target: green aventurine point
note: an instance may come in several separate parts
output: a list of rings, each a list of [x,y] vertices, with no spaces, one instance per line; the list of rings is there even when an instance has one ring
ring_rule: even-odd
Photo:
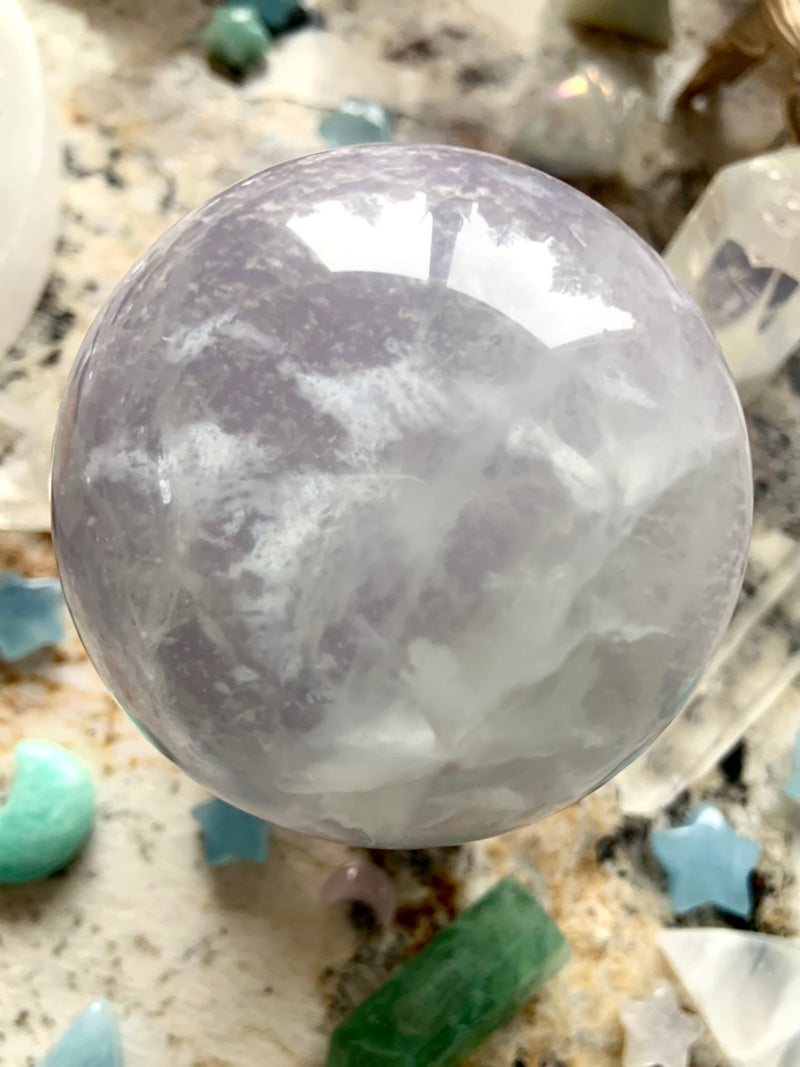
[[[558,927],[530,894],[513,878],[504,879],[466,911],[344,1021],[333,1033],[326,1067],[454,1067],[500,1025],[507,1021],[535,990],[555,974],[569,959],[569,949]]]

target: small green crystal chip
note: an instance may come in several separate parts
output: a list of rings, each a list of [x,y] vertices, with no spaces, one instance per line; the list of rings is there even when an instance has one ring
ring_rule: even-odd
[[[216,8],[203,38],[210,55],[233,71],[243,72],[263,61],[264,56],[270,46],[271,36],[262,23],[255,7],[249,4]]]
[[[555,974],[569,959],[569,948],[556,925],[533,897],[513,878],[504,879],[464,913],[347,1018],[333,1033],[326,1067],[454,1067],[521,1006],[535,990]]]

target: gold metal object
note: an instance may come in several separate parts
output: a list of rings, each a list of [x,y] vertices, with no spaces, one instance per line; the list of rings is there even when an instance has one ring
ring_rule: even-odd
[[[679,95],[676,105],[685,106],[697,96],[706,93],[722,84],[735,80],[776,51],[786,60],[786,85],[784,102],[788,127],[795,140],[800,140],[800,119],[798,115],[798,84],[800,53],[800,0],[759,0],[736,20],[723,35],[709,46],[707,58]]]

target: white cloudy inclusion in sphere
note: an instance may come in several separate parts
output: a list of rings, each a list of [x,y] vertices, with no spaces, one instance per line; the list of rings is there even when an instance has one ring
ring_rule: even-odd
[[[694,305],[649,248],[611,214],[561,183],[513,162],[456,148],[394,145],[349,148],[285,163],[224,191],[163,236],[117,287],[86,338],[67,387],[55,444],[53,478],[54,536],[66,597],[89,654],[118,701],[175,763],[224,799],[284,826],[351,842],[403,847],[450,843],[499,833],[575,800],[610,777],[666,725],[686,700],[732,611],[741,580],[751,515],[749,457],[740,406],[717,347]]]

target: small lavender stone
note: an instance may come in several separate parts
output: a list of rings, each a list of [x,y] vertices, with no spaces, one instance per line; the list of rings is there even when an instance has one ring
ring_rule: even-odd
[[[376,142],[387,142],[392,140],[392,133],[387,113],[381,105],[349,96],[339,107],[324,118],[319,127],[320,136],[330,146],[343,146]]]
[[[78,758],[61,746],[41,741],[24,741],[17,745],[15,752],[16,768],[9,794],[0,807],[0,883],[24,883],[44,878],[63,868],[81,849],[90,835],[94,823],[95,801],[94,789],[88,770]]]
[[[324,908],[340,901],[357,901],[368,905],[384,928],[391,927],[396,912],[397,904],[397,896],[393,883],[384,870],[367,860],[355,860],[344,864],[331,873],[324,883],[320,893],[320,902]]]
[[[214,798],[192,809],[192,815],[201,827],[204,835],[204,850],[206,862],[211,866],[220,866],[243,860],[262,864],[267,859],[270,828],[264,821],[217,798]]]
[[[123,1060],[118,1027],[114,1010],[106,1000],[97,999],[77,1018],[59,1041],[45,1056],[37,1067],[122,1067]]]
[[[726,821],[720,811],[710,804],[704,804],[689,816],[683,827],[655,833],[651,836],[653,850],[669,877],[670,895],[675,915],[705,904],[713,904],[733,914],[743,917],[749,916],[753,904],[749,878],[761,850],[757,842],[738,836]]]
[[[54,445],[53,536],[66,597],[90,656],[116,698],[178,764],[216,795],[279,825],[356,844],[402,847],[449,844],[503,832],[566,805],[607,780],[664,729],[690,695],[734,608],[746,559],[753,482],[741,407],[721,356],[699,312],[651,250],[610,213],[562,183],[509,160],[448,146],[362,145],[293,160],[247,179],[211,200],[162,237],[115,290],[84,342],[67,384]]]
[[[12,571],[6,571],[0,577],[0,659],[10,662],[20,660],[44,647],[61,641],[64,636],[62,617],[64,603],[60,584],[58,580],[46,578],[38,579],[27,579]]]

